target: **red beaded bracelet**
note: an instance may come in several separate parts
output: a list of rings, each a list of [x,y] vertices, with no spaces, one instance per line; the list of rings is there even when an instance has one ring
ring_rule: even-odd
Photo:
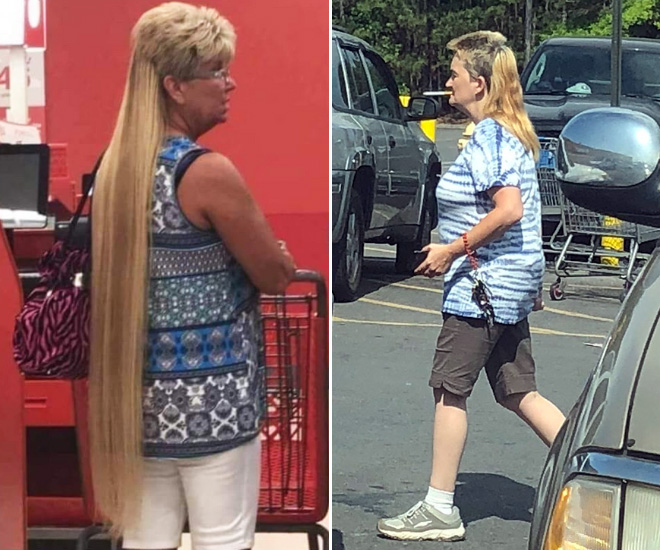
[[[471,264],[473,270],[478,270],[478,264],[475,253],[471,248],[468,242],[467,232],[462,235],[463,244],[466,254]]]

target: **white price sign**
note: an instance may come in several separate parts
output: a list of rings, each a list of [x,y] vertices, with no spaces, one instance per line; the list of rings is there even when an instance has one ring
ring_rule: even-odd
[[[45,28],[46,9],[45,0],[0,0],[0,47],[15,46],[39,47],[44,48],[46,44]]]
[[[45,92],[44,49],[28,49],[26,58],[28,79],[27,98],[28,107],[41,107],[45,106]],[[8,48],[0,48],[0,108],[8,108],[10,105],[10,97],[9,92],[11,83],[10,56]]]

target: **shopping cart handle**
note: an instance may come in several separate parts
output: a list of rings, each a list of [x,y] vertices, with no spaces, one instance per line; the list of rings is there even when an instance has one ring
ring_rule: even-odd
[[[294,282],[308,282],[315,283],[317,292],[318,302],[318,316],[323,318],[327,317],[328,312],[327,303],[327,291],[324,278],[319,272],[311,270],[299,269],[295,272],[293,279]]]

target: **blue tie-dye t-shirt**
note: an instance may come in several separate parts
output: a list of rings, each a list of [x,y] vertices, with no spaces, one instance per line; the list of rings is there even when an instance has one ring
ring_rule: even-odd
[[[497,186],[514,186],[520,188],[524,210],[522,219],[511,227],[503,236],[475,251],[479,266],[478,275],[490,290],[496,323],[514,324],[525,318],[530,313],[541,284],[545,266],[541,238],[541,207],[535,162],[532,153],[525,150],[521,141],[490,117],[477,124],[471,137],[457,160],[440,180],[436,193],[438,204],[440,241],[445,244],[452,242],[471,229],[495,207],[487,191]],[[464,256],[455,261],[445,278],[443,312],[468,317],[483,318],[483,314],[472,298],[473,272],[468,257]]]

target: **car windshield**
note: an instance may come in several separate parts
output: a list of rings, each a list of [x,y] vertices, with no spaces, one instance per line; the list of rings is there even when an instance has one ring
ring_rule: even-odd
[[[545,48],[537,58],[523,85],[524,93],[528,95],[552,94],[557,95],[609,95],[611,91],[611,81],[610,52],[609,48],[591,48],[587,46],[550,46]],[[633,96],[644,96],[660,100],[660,52],[635,49],[623,50],[622,63],[622,95]]]

